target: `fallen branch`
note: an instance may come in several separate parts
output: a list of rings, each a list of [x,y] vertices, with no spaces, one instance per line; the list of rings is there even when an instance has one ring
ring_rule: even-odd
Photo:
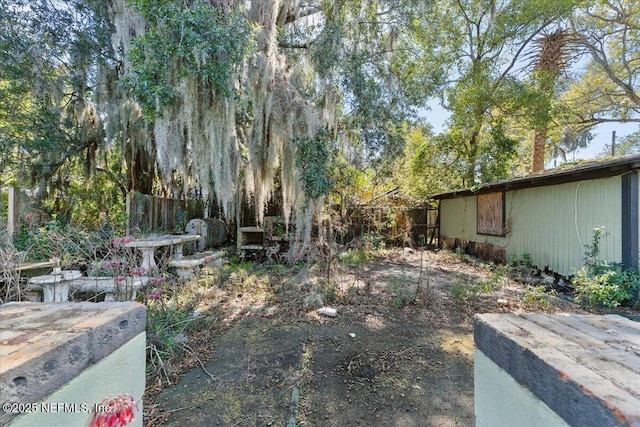
[[[196,352],[191,347],[186,344],[183,344],[184,348],[186,348],[196,359],[199,363],[202,369],[211,379],[215,381],[217,379],[209,372],[208,372],[203,363]]]

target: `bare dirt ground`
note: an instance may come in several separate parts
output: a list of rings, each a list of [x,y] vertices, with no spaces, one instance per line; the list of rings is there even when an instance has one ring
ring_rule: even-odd
[[[262,285],[246,289],[220,289],[210,292],[201,304],[204,328],[190,338],[182,375],[170,387],[150,384],[145,399],[145,425],[186,426],[474,426],[473,404],[473,314],[483,312],[584,312],[580,307],[552,297],[549,304],[527,292],[525,286],[492,273],[486,265],[463,261],[450,252],[409,252],[397,250],[358,266],[335,265],[330,273],[305,267],[291,271],[276,269]],[[319,295],[324,295],[325,304],[337,309],[337,317],[322,316],[316,311]]]

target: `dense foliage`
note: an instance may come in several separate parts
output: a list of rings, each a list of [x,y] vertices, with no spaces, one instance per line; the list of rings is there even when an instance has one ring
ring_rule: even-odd
[[[231,81],[235,72],[245,57],[251,38],[251,27],[239,11],[226,9],[203,0],[198,0],[184,4],[170,1],[136,0],[129,2],[133,9],[140,14],[147,24],[144,34],[137,35],[133,40],[128,59],[131,65],[126,71],[123,81],[149,114],[160,113],[160,108],[177,101],[178,95],[174,86],[174,78],[194,77],[202,81],[204,87],[226,96],[233,95]]]
[[[102,54],[109,37],[109,27],[105,20],[105,8],[90,1],[77,0],[70,2],[4,2],[0,12],[0,131],[0,144],[3,185],[9,180],[37,185],[40,198],[46,196],[59,169],[72,159],[86,157],[102,143],[103,136],[97,124],[98,120],[91,101],[97,83],[95,71],[97,66],[107,60]]]

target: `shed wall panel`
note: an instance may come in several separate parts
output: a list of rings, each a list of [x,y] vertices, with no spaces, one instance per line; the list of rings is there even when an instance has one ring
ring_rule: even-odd
[[[476,200],[476,196],[451,199],[446,199],[441,201],[440,233],[444,236],[454,237],[466,240],[472,240],[477,236],[475,232]]]
[[[609,178],[527,189],[509,192],[508,202],[514,207],[509,211],[512,224],[512,232],[507,249],[508,256],[520,257],[525,253],[530,254],[535,264],[566,276],[570,275],[573,269],[582,266],[585,249],[584,245],[592,244],[593,228],[604,227],[606,235],[600,242],[601,259],[620,262],[621,258],[621,204],[620,177]]]
[[[604,227],[606,235],[600,242],[600,259],[621,262],[621,177],[616,177],[606,178],[509,191],[505,194],[506,224],[506,237],[480,235],[476,234],[476,196],[441,200],[441,234],[445,236],[498,245],[506,247],[507,257],[521,258],[525,254],[529,254],[536,265],[542,268],[547,267],[554,272],[567,276],[571,275],[574,268],[579,268],[583,263],[585,244],[592,244],[593,228]]]

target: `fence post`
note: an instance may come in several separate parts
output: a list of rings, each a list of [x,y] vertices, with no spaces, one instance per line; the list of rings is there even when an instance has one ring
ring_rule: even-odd
[[[130,191],[126,193],[125,207],[126,217],[126,236],[130,235],[131,218],[132,198],[132,192]]]
[[[8,192],[8,223],[7,228],[10,240],[12,239],[15,231],[19,229],[19,215],[20,195],[20,191],[19,187],[11,186]]]

